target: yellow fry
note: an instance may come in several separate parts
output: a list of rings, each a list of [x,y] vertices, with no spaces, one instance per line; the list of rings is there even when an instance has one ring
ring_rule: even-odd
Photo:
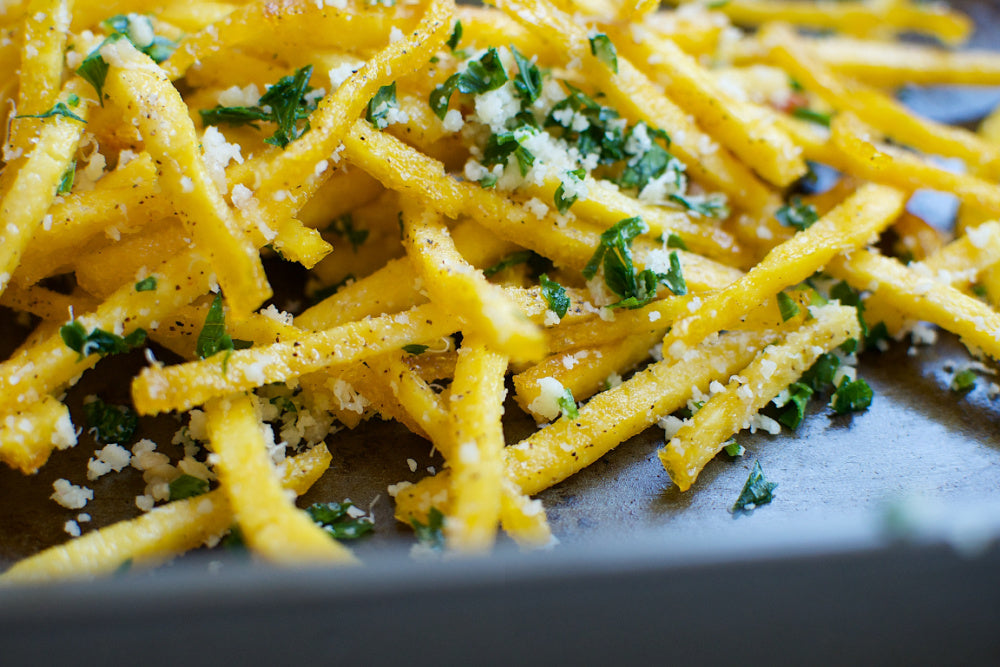
[[[140,414],[155,414],[170,410],[181,410],[196,406],[214,397],[219,397],[276,382],[281,382],[334,365],[346,365],[377,354],[400,348],[414,341],[434,339],[451,334],[459,328],[457,318],[433,304],[424,304],[399,314],[367,319],[308,334],[296,341],[276,343],[268,346],[220,353],[208,359],[161,368],[147,367],[133,380],[132,391],[134,405]]]
[[[172,210],[164,199],[154,194],[155,165],[148,154],[144,153],[132,161],[101,178],[91,191],[64,195],[61,201],[51,207],[46,217],[51,216],[50,224],[38,228],[22,257],[13,281],[22,285],[29,285],[56,273],[89,251],[95,251],[111,242],[104,232],[113,226],[120,233],[131,231],[170,214]]]
[[[219,489],[204,495],[172,502],[133,519],[116,523],[43,551],[17,563],[0,577],[3,584],[38,582],[75,578],[86,578],[112,574],[124,565],[150,567],[197,547],[221,535],[232,526],[233,513],[226,495]],[[306,492],[328,467],[332,458],[324,443],[306,452],[285,461],[282,472],[282,486],[300,495]]]
[[[1000,315],[980,300],[904,266],[894,259],[885,257],[873,251],[854,252],[850,258],[839,257],[828,266],[828,272],[859,290],[870,290],[881,295],[886,302],[912,319],[930,322],[961,337],[965,344],[976,346],[995,359],[1000,359]]]
[[[651,331],[637,332],[626,338],[592,348],[585,348],[552,355],[534,366],[514,375],[515,398],[520,407],[539,423],[551,420],[538,410],[536,402],[542,392],[540,380],[548,378],[554,379],[571,392],[576,401],[583,401],[602,389],[613,375],[627,372],[649,357],[649,350],[661,339],[668,326],[664,325]]]
[[[908,189],[929,188],[953,193],[966,203],[982,209],[994,215],[1000,214],[1000,188],[994,183],[966,174],[955,174],[934,165],[921,157],[892,146],[877,144],[870,139],[870,129],[851,113],[846,112],[836,115],[831,124],[831,140],[847,159],[853,173],[870,180]]]
[[[502,455],[505,443],[501,420],[505,392],[503,383],[508,361],[503,354],[493,351],[470,336],[464,340],[458,355],[458,362],[449,402],[455,448],[454,455],[449,461],[452,473],[452,503],[443,529],[450,548],[462,552],[479,553],[488,551],[493,544],[500,518],[503,474]]]
[[[578,419],[559,419],[520,442],[503,450],[507,473],[524,494],[533,495],[563,480],[590,465],[619,444],[643,431],[663,416],[683,407],[695,387],[706,393],[711,381],[727,378],[748,364],[760,348],[774,339],[780,332],[733,332],[696,348],[683,360],[677,362],[663,361],[652,365],[616,387],[598,394],[582,407]],[[396,517],[407,523],[412,516],[423,521],[431,506],[447,495],[449,473],[445,471],[398,492],[396,499]]]
[[[18,75],[19,85],[17,107],[18,115],[28,115],[40,114],[50,110],[57,100],[62,79],[63,61],[70,14],[73,4],[72,0],[33,0],[29,5],[23,26],[24,31],[20,69]],[[14,151],[23,152],[30,148],[30,140],[35,137],[42,124],[42,120],[23,118],[11,124],[9,141]]]
[[[257,250],[214,184],[199,148],[199,141],[186,106],[179,93],[161,69],[146,56],[135,49],[128,40],[120,40],[101,49],[110,66],[104,89],[110,99],[137,123],[148,151],[160,164],[163,174],[160,183],[169,197],[177,203],[180,215],[197,248],[213,265],[227,301],[240,316],[255,310],[271,293]]]
[[[253,552],[272,562],[289,564],[306,562],[325,563],[352,563],[355,559],[348,549],[335,540],[290,501],[283,491],[278,473],[270,459],[261,429],[262,424],[248,395],[234,396],[212,400],[206,407],[206,426],[212,448],[218,459],[215,467],[220,483],[220,489],[229,501],[236,521],[242,530],[244,538]]]
[[[179,307],[188,303],[207,291],[210,269],[205,261],[193,254],[184,254],[169,261],[149,274],[157,278],[157,288],[151,291],[135,292],[134,282],[128,282],[101,304],[94,313],[79,316],[76,320],[88,334],[97,329],[126,335],[140,328],[150,328],[152,323],[162,320]],[[71,380],[96,364],[100,356],[92,354],[82,359],[64,343],[60,335],[56,333],[33,347],[23,350],[0,365],[0,395],[5,410],[16,410],[66,386]]]
[[[501,498],[500,522],[503,529],[522,549],[532,549],[548,547],[553,544],[553,537],[543,504],[540,500],[531,498],[520,492],[510,479],[505,475],[502,484],[503,494]]]
[[[66,321],[68,314],[72,307],[73,312],[82,314],[96,309],[98,302],[83,294],[78,293],[71,295],[67,295],[37,286],[21,288],[12,283],[0,297],[0,304],[19,311],[31,313],[47,321],[62,323]]]
[[[833,349],[850,338],[860,338],[860,327],[855,308],[836,305],[828,305],[813,310],[814,318],[787,336],[784,341],[767,348],[735,378],[730,379],[724,390],[712,396],[659,452],[659,458],[673,481],[682,492],[688,490],[704,467],[720,450],[730,436],[748,426],[752,417],[771,400],[808,370],[821,354]]]
[[[619,29],[613,33],[615,45],[633,61],[644,65],[639,65],[665,88],[667,95],[683,108],[694,115],[702,127],[764,179],[778,186],[787,186],[805,173],[806,166],[799,149],[785,132],[774,126],[769,116],[757,106],[735,99],[691,56],[685,53],[670,39],[646,33],[642,41],[635,41],[627,30]]]
[[[64,173],[71,163],[86,124],[60,115],[45,119],[36,143],[21,164],[8,165],[0,179],[2,198],[0,202],[0,217],[3,221],[0,231],[0,293],[6,288],[25,248],[42,221],[53,201]],[[88,117],[87,104],[81,102],[75,113],[84,120]],[[65,86],[62,96],[64,100],[77,89],[74,81]]]
[[[37,402],[0,417],[0,460],[25,474],[34,474],[47,460],[54,448],[65,449],[76,445],[76,434],[67,408],[62,402],[46,394]]]
[[[474,268],[459,254],[447,229],[435,211],[420,208],[404,201],[404,246],[432,302],[455,309],[466,328],[481,335],[491,347],[517,361],[532,361],[544,354],[544,341],[542,333],[508,298],[501,287],[488,282],[482,272]]]
[[[663,352],[668,356],[680,356],[689,346],[726,327],[750,310],[786,287],[803,281],[825,265],[837,254],[862,246],[893,222],[902,210],[905,200],[903,193],[888,187],[869,184],[862,188],[814,224],[775,248],[742,278],[723,289],[705,298],[694,314],[677,322],[664,339]]]
[[[833,30],[859,36],[876,35],[885,30],[896,32],[921,32],[932,35],[951,45],[958,45],[966,40],[974,26],[965,15],[941,5],[933,4],[889,3],[884,9],[876,3],[853,0],[798,2],[791,0],[730,0],[717,8],[737,24],[758,25],[774,21],[781,21],[816,30]]]

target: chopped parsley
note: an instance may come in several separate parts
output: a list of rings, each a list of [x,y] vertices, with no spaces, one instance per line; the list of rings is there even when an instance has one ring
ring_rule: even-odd
[[[565,288],[557,282],[550,280],[546,274],[542,274],[539,278],[543,296],[547,304],[549,310],[557,314],[560,319],[564,317],[570,305],[570,300],[566,293]]]
[[[799,196],[794,196],[790,203],[778,209],[775,214],[775,218],[783,225],[790,226],[802,231],[814,224],[818,219],[818,214],[814,205],[810,204],[804,204]]]
[[[829,128],[831,124],[832,116],[830,113],[822,112],[803,107],[794,108],[791,113],[793,117]]]
[[[807,405],[815,391],[807,384],[800,382],[795,382],[788,387],[787,391],[789,392],[788,401],[777,417],[777,421],[788,428],[794,430],[798,428],[804,418]]]
[[[198,496],[207,493],[209,488],[209,481],[187,474],[183,474],[169,483],[169,501],[175,501]]]
[[[515,266],[526,263],[530,263],[536,255],[533,251],[527,250],[523,250],[511,254],[505,257],[495,264],[483,270],[484,276],[490,277],[502,271]]]
[[[67,167],[61,176],[59,184],[57,188],[56,194],[61,195],[69,193],[72,189],[75,180],[76,162],[74,159]]]
[[[139,328],[124,337],[96,328],[88,333],[81,323],[75,320],[60,327],[60,335],[67,347],[79,353],[78,359],[82,359],[92,354],[97,354],[102,357],[112,354],[125,353],[145,343],[147,335],[145,329]]]
[[[71,111],[69,106],[65,103],[60,101],[55,103],[51,109],[39,114],[23,114],[15,116],[16,119],[29,118],[44,119],[56,116],[60,116],[81,122],[86,123],[84,119]],[[77,104],[71,106],[77,106],[79,102],[79,98],[75,96]],[[72,100],[69,101],[72,105]]]
[[[688,247],[682,238],[675,233],[672,232],[667,236],[666,243],[667,248],[679,249],[684,251],[688,251]]]
[[[491,47],[479,60],[468,62],[466,70],[452,75],[442,84],[435,87],[429,98],[429,104],[436,115],[442,120],[446,114],[451,97],[456,90],[461,93],[472,94],[480,94],[499,88],[509,79],[495,47]]]
[[[566,388],[562,396],[557,399],[557,405],[559,406],[562,416],[567,419],[577,419],[579,416],[579,412],[572,391],[568,388]]]
[[[831,353],[823,353],[817,360],[810,369],[803,374],[800,381],[805,384],[815,392],[822,392],[832,388],[835,375],[841,364],[839,358],[835,355]]]
[[[786,321],[798,315],[801,309],[797,302],[784,292],[779,292],[777,295],[777,302],[782,319]]]
[[[777,483],[767,481],[758,460],[756,461],[740,494],[732,509],[733,512],[741,511],[746,512],[762,505],[770,503],[773,499],[773,493]]]
[[[108,404],[99,398],[95,398],[83,405],[86,422],[94,437],[100,443],[126,445],[130,443],[138,427],[138,417],[135,411],[126,405],[118,405]]]
[[[522,105],[532,104],[540,97],[542,86],[542,76],[538,67],[520,53],[515,47],[511,45],[511,50],[519,71],[514,80],[514,86],[518,96],[522,99]]]
[[[616,183],[622,188],[634,188],[641,192],[652,180],[662,177],[670,168],[672,181],[679,190],[683,183],[683,166],[662,146],[655,140],[660,140],[667,146],[671,145],[669,135],[662,129],[648,127],[645,123],[640,122],[628,130],[624,137],[626,153],[628,152],[634,135],[645,133],[649,140],[649,145],[644,152],[632,154]]]
[[[342,502],[316,503],[307,508],[306,512],[314,522],[336,539],[356,539],[372,531],[374,526],[373,520],[362,512],[351,512],[355,507],[351,501],[347,500]]]
[[[975,386],[977,377],[975,372],[971,369],[965,369],[955,374],[952,379],[950,385],[950,389],[956,392],[963,393],[971,391]]]
[[[738,444],[735,439],[731,439],[724,443],[723,444],[723,451],[729,456],[734,458],[741,457],[745,454],[746,450],[743,446]]]
[[[639,216],[622,220],[603,232],[597,249],[583,270],[583,276],[591,281],[603,265],[605,283],[612,292],[621,297],[620,301],[608,307],[638,308],[655,299],[657,286],[662,283],[678,296],[688,293],[676,252],[670,252],[670,267],[667,273],[658,273],[649,268],[637,273],[633,261],[631,246],[635,237],[649,229]]]
[[[565,214],[578,198],[578,194],[566,195],[566,184],[567,180],[575,186],[573,189],[575,192],[586,176],[586,170],[582,168],[566,171],[566,180],[561,181],[554,195],[554,203],[557,209],[560,214]]]
[[[616,50],[610,39],[606,34],[599,33],[589,37],[591,53],[611,69],[614,73],[618,74],[618,66]]]
[[[225,331],[225,316],[221,294],[217,292],[210,306],[202,329],[196,341],[196,354],[203,359],[213,356],[223,350],[227,353],[223,361],[223,369],[225,370],[231,350],[244,349],[252,346],[251,342],[232,339]]]
[[[698,215],[705,217],[721,219],[728,218],[730,211],[725,196],[721,194],[716,193],[706,196],[699,196],[699,197],[684,195],[677,193],[673,193],[669,195],[669,200],[682,206],[689,211]]]
[[[445,541],[443,532],[444,520],[444,516],[442,512],[435,507],[431,507],[428,512],[426,525],[415,518],[411,518],[410,522],[416,534],[417,538],[421,544],[433,550],[438,551],[443,550]]]
[[[417,344],[407,344],[402,347],[402,350],[411,355],[419,355],[424,353],[429,349],[429,345]]]
[[[457,20],[454,25],[453,30],[446,43],[449,49],[454,52],[460,42],[463,32],[463,27],[461,21]]]
[[[520,128],[517,130],[498,134],[494,132],[488,139],[483,156],[482,164],[487,167],[498,165],[505,165],[512,154],[515,158],[522,176],[526,175],[535,161],[535,156],[523,146],[522,142],[534,132],[529,128]]]
[[[352,250],[356,253],[359,246],[365,243],[369,235],[369,230],[365,229],[356,229],[353,224],[353,219],[352,214],[348,213],[337,218],[324,230],[333,233],[344,238],[350,243]]]
[[[136,292],[155,291],[157,287],[157,280],[155,276],[149,276],[137,282],[134,287]]]
[[[96,91],[99,103],[103,106],[103,89],[109,68],[108,64],[100,54],[100,50],[104,45],[116,42],[124,36],[119,33],[113,33],[87,55],[78,67],[76,73],[89,83]]]
[[[388,118],[391,110],[399,108],[396,93],[396,83],[394,80],[391,84],[381,87],[368,103],[365,117],[368,122],[376,128],[381,130],[386,128],[389,124]]]
[[[312,72],[312,65],[306,65],[291,75],[283,77],[262,95],[257,106],[242,106],[226,107],[219,105],[211,109],[198,110],[205,125],[216,125],[224,123],[235,126],[246,124],[256,128],[259,121],[275,122],[277,128],[273,135],[265,139],[265,143],[284,148],[290,143],[304,134],[309,128],[308,115],[317,108],[316,103],[309,94],[313,89],[308,85]],[[300,128],[299,121],[304,121]]]
[[[557,135],[571,145],[576,146],[582,156],[596,152],[599,164],[610,165],[626,158],[623,124],[619,120],[619,114],[614,109],[599,104],[584,93],[567,82],[563,82],[568,91],[567,97],[555,104],[543,123],[544,128],[555,128]],[[587,122],[585,129],[580,129],[575,120],[576,115],[582,116]],[[574,112],[569,114],[566,110]]]
[[[864,379],[860,378],[852,381],[845,377],[840,383],[836,389],[831,400],[830,407],[839,415],[867,410],[870,406],[873,398],[873,391]]]

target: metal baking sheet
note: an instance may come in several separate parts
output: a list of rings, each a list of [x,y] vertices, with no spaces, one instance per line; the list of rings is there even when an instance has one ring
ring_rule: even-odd
[[[816,405],[797,433],[742,435],[745,458],[710,462],[693,490],[682,494],[672,487],[655,454],[664,439],[655,427],[632,439],[575,477],[541,494],[560,545],[550,552],[524,556],[502,540],[494,557],[476,561],[416,562],[409,556],[413,532],[394,522],[386,488],[391,483],[417,480],[441,460],[431,455],[429,445],[396,425],[374,421],[337,439],[331,469],[301,503],[350,498],[363,507],[374,502],[376,533],[352,545],[368,566],[350,573],[274,571],[221,551],[195,553],[153,573],[135,573],[100,584],[0,591],[0,664],[26,664],[47,636],[66,639],[51,657],[87,647],[93,656],[126,656],[145,645],[150,665],[233,657],[254,665],[294,655],[297,659],[407,656],[412,663],[451,662],[465,649],[490,647],[482,663],[593,660],[597,656],[733,660],[840,655],[844,661],[989,663],[999,660],[1000,552],[989,543],[1000,531],[1000,399],[990,397],[991,376],[982,376],[968,395],[949,391],[952,370],[970,359],[956,339],[943,333],[938,346],[913,349],[901,342],[884,354],[865,354],[858,368],[877,393],[868,412],[841,418]],[[47,497],[59,476],[83,484],[92,446],[85,438],[78,448],[57,454],[34,478],[0,467],[0,566],[68,538],[62,526],[80,512],[62,509]],[[902,97],[919,110],[946,121],[970,122],[1000,99],[996,89],[908,89]],[[138,472],[130,469],[92,483],[89,530],[138,513],[133,501],[144,485]],[[71,391],[69,402],[76,416],[83,396],[95,393],[110,401],[128,399],[121,376],[142,361],[140,354],[107,360]],[[756,459],[778,486],[773,503],[743,515],[729,511]],[[979,27],[973,46],[998,48],[1000,7],[991,2],[953,2],[970,13]],[[164,452],[178,422],[168,415],[143,423],[141,435],[154,437]],[[535,427],[511,403],[505,428],[512,443]],[[9,313],[0,311],[0,345],[12,346],[17,332]],[[889,520],[903,499],[912,510],[909,529]],[[111,643],[98,633],[108,623],[126,629]],[[188,642],[161,641],[165,631],[191,638]],[[409,472],[408,458],[418,461],[417,473]],[[671,653],[643,654],[669,645]],[[160,642],[154,655],[144,642]]]

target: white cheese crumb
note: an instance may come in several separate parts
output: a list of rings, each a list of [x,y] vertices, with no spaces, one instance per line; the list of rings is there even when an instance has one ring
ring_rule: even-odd
[[[406,462],[411,472],[416,472],[416,470],[418,466],[417,462],[412,458],[407,458]]]
[[[81,534],[81,530],[78,524],[75,520],[68,520],[64,525],[64,531],[68,534],[73,537],[79,537]]]
[[[60,478],[53,483],[54,493],[49,497],[60,505],[68,509],[82,509],[93,497],[93,491],[86,487],[74,485],[66,479]]]
[[[408,487],[412,486],[412,483],[407,481],[400,481],[399,483],[393,484],[388,485],[387,490],[388,494],[392,497],[395,498],[399,492],[407,488]]]

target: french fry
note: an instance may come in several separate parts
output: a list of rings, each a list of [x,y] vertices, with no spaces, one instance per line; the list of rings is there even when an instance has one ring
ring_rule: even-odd
[[[217,489],[201,496],[171,502],[134,519],[124,521],[90,532],[82,537],[48,549],[18,562],[0,576],[2,584],[18,584],[62,579],[87,578],[111,574],[124,566],[149,567],[161,563],[222,535],[232,526],[233,512],[225,494]],[[310,450],[284,462],[281,474],[283,487],[300,495],[306,492],[328,467],[332,458],[325,445],[321,444]]]
[[[688,490],[704,467],[722,448],[727,439],[749,424],[751,417],[805,372],[823,352],[828,352],[849,339],[860,337],[860,328],[854,308],[828,305],[812,310],[814,318],[789,335],[781,343],[765,348],[752,363],[741,371],[738,378],[731,378],[724,390],[712,396],[659,452],[659,457],[674,484],[682,491]]]
[[[895,260],[871,251],[854,252],[849,258],[837,258],[828,267],[828,271],[837,278],[847,281],[853,288],[861,290],[874,289],[886,302],[914,319],[930,322],[959,336],[965,344],[977,346],[994,359],[1000,359],[1000,315],[981,301],[930,277],[922,275]]]
[[[211,401],[206,407],[207,428],[212,448],[218,458],[216,468],[222,492],[231,505],[234,517],[252,551],[271,562],[288,564],[305,562],[345,564],[355,562],[352,554],[317,525],[303,512],[296,509],[283,492],[278,474],[270,460],[261,430],[261,423],[248,396],[232,396]]]
[[[0,234],[0,293],[6,288],[24,250],[35,231],[41,224],[57,192],[63,175],[69,167],[80,140],[88,113],[86,104],[81,104],[76,115],[85,122],[59,115],[45,119],[37,141],[22,164],[8,167],[0,180],[0,213],[4,221]],[[66,99],[77,90],[76,82],[69,81],[60,96]]]
[[[77,441],[76,433],[71,420],[69,412],[65,405],[51,396],[47,395],[42,397],[36,402],[0,416],[0,459],[11,467],[19,470],[25,474],[34,474],[47,460],[52,451],[57,448],[66,449],[75,445]]]
[[[119,40],[102,48],[102,56],[113,61],[103,88],[113,103],[124,109],[130,109],[151,155],[161,163],[164,174],[161,183],[167,194],[179,203],[179,213],[198,250],[212,263],[227,300],[241,317],[252,311],[272,294],[255,247],[214,185],[198,147],[199,142],[185,104],[163,71],[146,56],[135,49],[128,40]]]
[[[505,393],[504,380],[507,364],[506,357],[469,337],[459,351],[456,374],[449,400],[452,425],[453,456],[449,458],[452,474],[452,501],[445,525],[445,535],[450,548],[460,552],[483,553],[492,546],[500,519],[503,477],[502,454],[505,444],[501,420]]]
[[[665,356],[679,356],[694,343],[713,333],[723,329],[759,303],[786,287],[803,281],[840,253],[854,249],[866,243],[891,223],[902,210],[905,201],[902,193],[894,189],[876,185],[865,185],[850,198],[811,226],[775,248],[740,280],[703,299],[696,312],[674,324],[664,340],[663,348]]]
[[[447,304],[455,308],[465,328],[480,334],[492,348],[511,357],[515,361],[530,361],[542,356],[544,348],[542,332],[507,297],[502,288],[488,282],[482,273],[467,263],[457,251],[449,233],[436,212],[417,207],[404,201],[404,246],[432,301],[442,305]]]
[[[694,386],[705,392],[713,380],[728,377],[747,365],[759,349],[776,338],[779,332],[733,332],[696,348],[683,360],[674,363],[666,361],[656,363],[616,387],[597,395],[581,408],[578,419],[560,419],[503,451],[507,473],[524,494],[533,495],[561,481],[588,466],[618,445],[656,422],[661,417],[683,407]],[[429,509],[443,497],[447,500],[447,487],[450,475],[445,471],[402,490],[396,496],[396,515],[401,521],[424,520]]]

